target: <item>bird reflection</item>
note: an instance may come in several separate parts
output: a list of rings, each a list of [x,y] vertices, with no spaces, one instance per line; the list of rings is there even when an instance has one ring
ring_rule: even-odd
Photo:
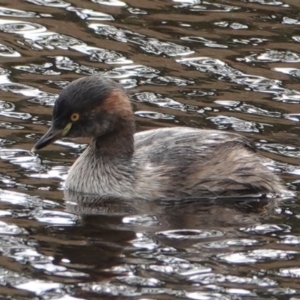
[[[181,253],[196,252],[197,259],[208,260],[214,252],[219,253],[220,249],[207,249],[201,245],[215,241],[220,242],[231,238],[235,239],[244,238],[240,228],[250,226],[259,223],[268,215],[272,214],[277,204],[275,200],[254,198],[234,199],[202,199],[187,199],[180,201],[148,201],[132,199],[127,201],[120,199],[103,198],[93,195],[85,195],[65,190],[66,208],[68,212],[78,215],[80,220],[75,226],[65,227],[63,231],[58,228],[51,233],[59,244],[47,243],[44,247],[45,253],[53,252],[54,262],[61,265],[61,258],[67,259],[69,263],[65,265],[68,269],[82,272],[94,282],[105,282],[114,280],[118,274],[126,274],[128,268],[149,262],[155,263],[157,259],[164,259],[164,253],[169,253],[171,258],[181,257]],[[61,238],[63,242],[68,236],[68,243],[59,243]],[[233,250],[229,248],[223,251],[236,251],[237,247]],[[166,262],[156,262],[160,264],[169,264]],[[197,250],[200,244],[201,251]],[[147,277],[152,274],[143,274]]]
[[[160,227],[160,229],[188,228],[192,229],[196,228],[212,226],[239,226],[252,223],[257,222],[263,217],[271,215],[276,207],[278,199],[257,198],[253,197],[236,199],[232,198],[216,199],[185,199],[176,201],[172,200],[154,201],[146,201],[138,199],[131,199],[131,200],[112,198],[105,198],[94,195],[82,194],[66,190],[65,193],[66,206],[68,211],[81,216],[83,220],[91,219],[91,216],[98,216],[109,218],[118,217],[121,223],[123,217],[134,215],[137,216],[153,215],[157,220],[156,226]]]

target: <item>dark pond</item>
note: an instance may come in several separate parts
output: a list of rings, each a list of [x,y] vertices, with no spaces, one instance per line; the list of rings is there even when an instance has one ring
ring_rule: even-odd
[[[2,0],[0,6],[0,183],[0,299],[57,299],[64,300],[87,299],[277,299],[300,299],[300,206],[297,198],[279,201],[278,206],[258,200],[202,201],[169,203],[105,201],[96,203],[89,199],[80,199],[76,204],[63,197],[63,184],[68,168],[85,147],[85,141],[60,141],[34,156],[30,151],[34,143],[50,125],[52,106],[60,90],[70,81],[89,74],[104,74],[118,81],[129,90],[135,111],[138,130],[167,126],[184,125],[201,128],[212,128],[238,132],[253,139],[264,154],[275,161],[274,166],[293,191],[300,188],[300,84],[300,0],[127,0],[123,1],[113,0]]]

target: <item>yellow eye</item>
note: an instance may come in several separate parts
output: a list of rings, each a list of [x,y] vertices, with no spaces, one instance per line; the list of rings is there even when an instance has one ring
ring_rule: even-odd
[[[78,120],[80,116],[79,113],[73,113],[70,118],[72,122],[73,121],[74,122]]]

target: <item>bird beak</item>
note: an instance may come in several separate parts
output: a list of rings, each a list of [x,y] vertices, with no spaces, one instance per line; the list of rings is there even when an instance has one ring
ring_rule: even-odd
[[[71,129],[72,123],[68,123],[65,127],[65,128],[61,130],[56,128],[52,125],[50,129],[47,131],[45,135],[41,137],[39,141],[35,144],[31,151],[34,152],[43,148],[61,138],[65,137]]]

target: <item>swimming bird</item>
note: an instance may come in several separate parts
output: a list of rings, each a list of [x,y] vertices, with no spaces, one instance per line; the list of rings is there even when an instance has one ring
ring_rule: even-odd
[[[90,138],[90,144],[73,165],[70,169],[64,186],[71,191],[108,197],[133,198],[139,198],[147,200],[195,198],[200,197],[237,197],[252,194],[266,194],[280,195],[285,189],[284,185],[280,178],[265,166],[267,159],[259,154],[253,143],[248,139],[237,133],[214,130],[208,130],[185,127],[160,128],[135,133],[135,120],[129,97],[124,89],[112,79],[97,75],[76,79],[62,90],[54,105],[52,125],[48,132],[33,146],[33,151],[41,149],[61,138],[71,138],[86,137]]]

